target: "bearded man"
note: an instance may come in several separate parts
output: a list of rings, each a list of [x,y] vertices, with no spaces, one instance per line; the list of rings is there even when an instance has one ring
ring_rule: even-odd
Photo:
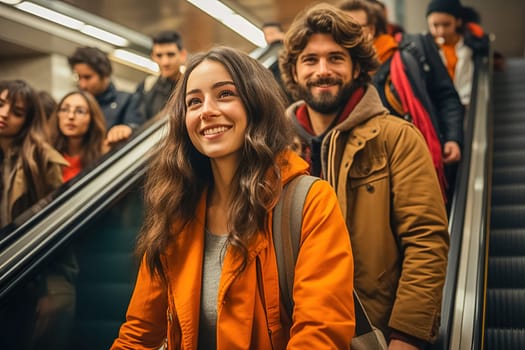
[[[424,349],[437,339],[441,307],[442,291],[445,280],[449,240],[447,217],[443,198],[429,151],[421,134],[413,124],[387,113],[369,75],[379,67],[370,37],[364,35],[360,25],[342,10],[327,4],[318,4],[302,12],[295,18],[286,35],[280,61],[281,73],[287,88],[297,101],[287,111],[295,127],[302,155],[311,165],[311,174],[325,178],[334,187],[350,233],[354,257],[355,279],[354,285],[373,325],[382,330],[389,342],[389,349]]]

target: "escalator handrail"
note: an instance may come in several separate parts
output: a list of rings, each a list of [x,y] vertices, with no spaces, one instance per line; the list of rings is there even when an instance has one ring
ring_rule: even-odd
[[[91,218],[106,210],[108,204],[130,189],[144,173],[153,148],[163,136],[165,132],[166,119],[162,119],[155,122],[121,148],[117,150],[108,157],[98,166],[68,188],[40,212],[19,228],[13,233],[14,238],[0,250],[0,298],[13,289],[21,280],[32,272],[40,262],[48,257],[66,241],[72,237],[77,230]]]
[[[460,242],[454,241],[457,246],[457,255],[454,260],[449,260],[449,267],[458,270],[454,276],[446,276],[454,279],[455,287],[449,291],[451,297],[444,306],[449,308],[450,313],[447,326],[448,332],[445,339],[447,343],[446,349],[480,349],[481,339],[480,321],[482,316],[483,301],[484,297],[479,288],[484,284],[485,255],[486,243],[485,239],[488,228],[488,218],[487,214],[490,191],[490,145],[490,138],[487,137],[491,112],[491,65],[489,57],[475,57],[475,65],[479,71],[476,75],[474,92],[476,104],[471,106],[468,117],[472,122],[472,140],[467,183],[463,217],[459,233]]]
[[[458,270],[460,265],[462,245],[468,194],[470,189],[469,184],[472,156],[474,145],[475,137],[474,133],[475,123],[482,122],[482,116],[477,116],[478,113],[485,114],[483,106],[486,106],[486,102],[479,92],[481,77],[485,75],[487,67],[483,57],[479,56],[475,59],[474,76],[470,104],[466,114],[465,127],[465,139],[464,146],[462,150],[462,160],[458,167],[453,197],[451,203],[449,219],[450,247],[449,251],[445,285],[443,292],[441,315],[441,321],[438,340],[431,349],[438,350],[449,350],[454,316],[456,306],[455,302],[458,289]],[[474,152],[478,151],[474,148]]]
[[[120,147],[109,153],[91,168],[86,170],[38,203],[37,207],[41,207],[36,212],[33,208],[14,220],[14,228],[8,226],[4,231],[8,231],[2,234],[0,240],[0,250],[4,249],[6,245],[10,244],[11,240],[23,234],[49,214],[54,211],[56,207],[66,201],[80,189],[102,173],[124,155],[134,148],[154,133],[165,124],[165,120],[156,120],[147,124],[135,134],[136,135]]]

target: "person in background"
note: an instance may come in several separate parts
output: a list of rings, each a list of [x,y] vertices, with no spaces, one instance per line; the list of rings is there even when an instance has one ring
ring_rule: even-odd
[[[283,39],[285,34],[282,26],[280,22],[270,21],[264,23],[262,28],[265,39],[267,43],[267,49],[273,50],[277,53],[276,57],[278,57],[278,52],[280,52],[282,48],[283,44]],[[271,72],[276,80],[279,84],[285,94],[287,98],[288,103],[292,102],[291,96],[289,94],[286,90],[281,78],[281,74],[279,69],[278,58],[276,62],[268,67]]]
[[[44,90],[42,90],[38,92],[38,93],[44,112],[46,119],[48,122],[55,110],[57,103],[56,101],[50,93]]]
[[[99,49],[94,47],[80,47],[67,59],[72,70],[76,74],[79,89],[91,93],[96,99],[104,114],[108,131],[106,136],[108,144],[112,146],[122,141],[127,140],[132,134],[133,130],[145,121],[140,119],[138,115],[130,110],[130,105],[132,94],[117,90],[111,79],[112,69],[111,63],[107,55]]]
[[[403,27],[399,24],[388,21],[388,11],[386,6],[384,2],[377,0],[368,0],[369,2],[378,7],[382,14],[385,19],[386,27],[386,33],[390,35],[394,36],[398,33],[404,33],[405,31]]]
[[[76,176],[82,169],[94,165],[108,150],[105,140],[106,130],[104,116],[98,104],[94,98],[89,92],[81,91],[75,91],[65,95],[59,102],[52,118],[53,122],[52,135],[55,147],[64,157],[68,161],[69,165],[63,168],[63,181],[66,182]]]
[[[458,0],[433,0],[427,5],[426,16],[427,22],[430,33],[427,35],[428,39],[433,41],[438,46],[440,55],[445,66],[454,83],[456,89],[464,106],[469,106],[472,88],[474,69],[474,55],[488,55],[488,37],[479,24],[475,22],[477,16],[472,17],[472,11],[463,7]],[[467,14],[466,20],[462,17]]]
[[[48,144],[49,133],[42,105],[38,96],[34,89],[22,80],[5,80],[0,82],[0,141],[2,186],[1,190],[2,198],[0,202],[0,226],[4,226],[9,223],[18,215],[62,184],[62,167],[69,165],[62,156]]]
[[[262,27],[263,32],[266,43],[269,45],[273,44],[275,42],[282,42],[285,34],[283,29],[281,23],[277,22],[265,22]]]
[[[341,9],[323,2],[306,9],[295,18],[286,34],[280,64],[284,82],[298,100],[288,108],[287,113],[296,130],[298,150],[311,164],[310,169],[313,175],[322,175],[335,189],[350,235],[355,264],[354,287],[372,323],[382,331],[389,342],[389,349],[423,349],[437,339],[440,317],[442,295],[446,271],[449,239],[447,216],[438,181],[428,149],[421,134],[413,124],[388,113],[371,81],[370,73],[376,71],[379,66],[371,39],[363,33],[361,25]]]
[[[395,39],[386,32],[386,20],[381,9],[376,7],[368,1],[360,0],[344,0],[338,6],[353,17],[373,39],[374,47],[381,65],[373,75],[372,80],[377,89],[383,103],[390,113],[413,122],[423,135],[429,149],[444,196],[449,204],[453,194],[455,175],[457,164],[461,159],[461,149],[464,137],[463,124],[464,109],[455,88],[440,59],[439,54],[434,45],[424,45],[424,37],[420,35],[401,34]]]
[[[290,126],[285,117],[285,100],[270,72],[254,59],[236,50],[220,47],[191,57],[182,80],[168,106],[170,114],[168,135],[159,145],[149,172],[145,189],[146,203],[146,221],[139,240],[138,253],[143,259],[124,323],[111,349],[159,348],[166,341],[166,349],[276,349],[348,349],[355,325],[352,291],[353,265],[348,233],[334,193],[327,182],[319,180],[313,184],[306,198],[302,215],[301,244],[296,264],[293,291],[294,308],[292,319],[281,304],[272,229],[272,211],[286,183],[307,172],[308,164],[290,150]]]
[[[143,82],[138,85],[133,97],[133,101],[130,110],[138,115],[135,119],[147,121],[151,119],[157,115],[164,107],[175,88],[182,75],[182,68],[187,58],[187,52],[183,45],[182,38],[178,32],[174,31],[164,31],[157,34],[153,39],[153,44],[151,54],[152,61],[158,64],[160,75],[151,75],[145,78]]]
[[[0,138],[1,172],[0,226],[4,226],[56,189],[62,184],[62,167],[69,165],[60,154],[47,143],[48,135],[46,122],[42,106],[36,91],[25,82],[20,80],[0,81]],[[72,282],[76,273],[75,264],[70,255],[66,254],[59,259],[51,261],[44,273],[33,277],[26,287],[7,304],[0,307],[0,349],[62,349],[68,333],[67,326],[71,324],[75,301],[75,291]]]

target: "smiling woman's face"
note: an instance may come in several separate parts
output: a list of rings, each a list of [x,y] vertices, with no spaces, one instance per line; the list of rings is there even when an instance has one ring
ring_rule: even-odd
[[[237,157],[244,143],[247,124],[247,114],[231,75],[222,64],[214,61],[205,60],[192,71],[188,77],[185,99],[187,109],[186,116],[186,126],[190,139],[197,150],[204,155],[215,160],[228,157]]]

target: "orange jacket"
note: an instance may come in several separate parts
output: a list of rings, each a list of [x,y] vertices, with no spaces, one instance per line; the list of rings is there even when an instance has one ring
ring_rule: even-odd
[[[352,295],[353,283],[353,261],[348,232],[334,192],[326,181],[317,181],[312,187],[307,197],[304,208],[300,250],[296,264],[293,296],[295,304],[292,326],[280,302],[277,266],[271,233],[261,233],[249,249],[249,259],[246,269],[239,274],[236,270],[240,263],[228,250],[224,259],[217,304],[217,350],[254,349],[348,349],[355,329],[354,307]],[[187,226],[176,241],[167,250],[164,261],[168,286],[164,289],[158,279],[152,278],[145,267],[141,265],[133,295],[128,308],[126,319],[120,330],[119,337],[113,344],[112,349],[158,349],[167,336],[167,349],[197,350],[203,253],[204,249],[205,193],[196,213],[196,219]],[[307,171],[308,165],[297,156],[287,151],[290,166],[282,169],[283,184]],[[258,280],[256,264],[257,259],[261,265],[262,281]],[[264,300],[259,294],[258,281],[263,288]],[[268,224],[271,229],[271,213]]]

